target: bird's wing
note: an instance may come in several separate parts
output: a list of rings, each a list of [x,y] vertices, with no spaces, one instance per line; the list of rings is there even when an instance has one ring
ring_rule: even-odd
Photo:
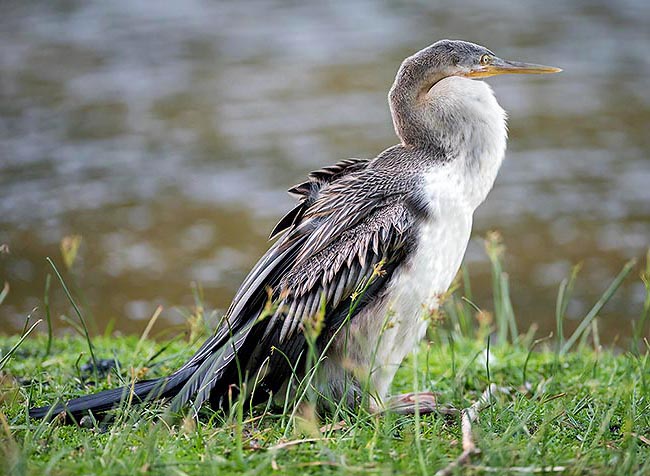
[[[195,377],[178,396],[178,404],[184,404],[194,393],[196,406],[208,399],[219,384],[232,384],[231,379],[241,378],[244,372],[256,372],[275,348],[276,358],[270,373],[273,377],[273,384],[281,383],[298,359],[305,346],[303,324],[324,308],[323,335],[332,335],[346,318],[353,318],[382,288],[391,277],[394,269],[403,261],[414,241],[414,224],[423,210],[413,198],[413,188],[397,187],[388,191],[380,184],[395,183],[364,161],[344,161],[332,167],[312,173],[309,181],[291,189],[303,199],[290,219],[283,219],[276,231],[284,230],[284,234],[259,261],[244,281],[225,316],[225,322],[184,367],[196,367]],[[367,287],[363,297],[350,313],[353,297],[363,286]]]
[[[299,221],[304,213],[316,200],[319,196],[322,189],[343,176],[360,169],[364,168],[368,163],[368,159],[351,158],[340,161],[333,165],[324,167],[309,174],[307,180],[292,187],[287,191],[292,195],[299,198],[300,202],[277,223],[270,235],[270,239],[272,239],[282,232],[286,230]]]
[[[255,265],[244,280],[237,291],[229,308],[226,313],[222,322],[213,336],[206,340],[195,354],[182,368],[192,367],[203,361],[233,333],[233,329],[240,328],[238,316],[242,314],[244,303],[250,307],[254,303],[248,302],[261,287],[270,286],[272,282],[276,283],[295,257],[299,247],[299,242],[305,238],[293,239],[293,246],[288,246],[286,236],[274,244]],[[301,221],[304,212],[312,206],[321,194],[321,190],[343,176],[366,167],[369,159],[350,158],[342,160],[331,166],[324,167],[308,174],[308,180],[294,186],[288,190],[290,194],[299,198],[299,203],[278,222],[271,234],[271,239]]]

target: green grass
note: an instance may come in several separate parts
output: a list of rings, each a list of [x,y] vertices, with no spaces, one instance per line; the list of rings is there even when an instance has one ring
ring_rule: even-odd
[[[78,395],[119,384],[114,374],[96,384],[84,383],[75,364],[79,355],[87,351],[82,337],[55,339],[51,358],[42,360],[46,341],[45,337],[26,340],[5,370],[2,385],[3,434],[1,438],[3,471],[12,474],[187,474],[265,474],[276,469],[278,474],[331,473],[421,474],[420,457],[431,475],[460,453],[458,418],[423,414],[417,427],[414,417],[394,416],[345,415],[346,427],[339,431],[317,434],[317,426],[308,421],[295,425],[285,417],[258,409],[251,417],[245,409],[240,432],[237,428],[237,417],[205,411],[197,425],[192,420],[165,422],[150,409],[129,408],[117,423],[106,428],[81,428],[31,422],[26,417],[27,400],[34,404],[50,402],[58,396]],[[583,349],[566,355],[558,361],[555,353],[547,350],[528,355],[527,349],[506,344],[490,349],[490,381],[512,388],[512,393],[484,411],[474,431],[482,454],[472,461],[477,465],[496,468],[566,466],[566,473],[648,474],[650,470],[650,445],[639,436],[650,435],[650,390],[646,381],[650,370],[647,352],[642,357]],[[442,401],[461,408],[472,403],[488,384],[484,343],[463,338],[452,343],[436,342],[423,346],[418,357],[417,376],[419,389],[436,389]],[[137,356],[134,352],[138,338],[95,338],[98,357],[120,356],[122,377],[128,382],[132,368],[140,369],[144,357],[153,355],[162,345],[146,340]],[[172,370],[190,352],[186,342],[176,342],[166,352],[178,355],[148,371],[146,375],[160,375]],[[413,358],[404,365],[395,382],[395,391],[413,389]],[[274,449],[283,443],[308,438],[321,440]],[[17,339],[2,338],[0,347],[7,348]],[[237,448],[237,437],[241,439],[241,454]],[[17,382],[12,377],[31,380]]]
[[[88,342],[83,335],[55,338],[47,355],[48,335],[29,336],[9,355],[21,336],[0,337],[1,357],[8,356],[0,373],[0,470],[7,474],[279,474],[433,474],[455,459],[461,452],[459,416],[455,415],[400,416],[395,414],[371,415],[361,409],[340,415],[345,423],[340,429],[321,429],[321,425],[338,423],[339,419],[316,418],[309,404],[279,412],[238,402],[228,413],[202,410],[198,421],[183,416],[172,418],[156,406],[122,408],[111,426],[88,421],[81,427],[29,421],[26,408],[129,383],[136,378],[160,376],[172,371],[195,351],[200,314],[193,316],[190,337],[160,343],[137,336],[92,338],[96,359],[117,358],[121,365],[105,376],[84,373],[80,367],[90,359]],[[393,392],[432,390],[439,394],[439,402],[461,408],[471,405],[492,382],[509,390],[509,395],[498,395],[494,404],[482,412],[473,432],[481,453],[471,459],[471,465],[458,469],[456,474],[539,474],[546,470],[553,474],[650,474],[650,353],[646,343],[635,341],[628,351],[599,348],[594,325],[584,325],[579,335],[564,337],[563,319],[572,286],[569,280],[562,286],[557,308],[558,334],[537,341],[531,333],[519,335],[509,298],[507,278],[496,254],[490,256],[494,267],[496,316],[474,310],[467,276],[462,290],[466,299],[459,299],[461,288],[446,301],[445,312],[432,317],[430,333],[415,356],[405,362],[394,381]],[[634,330],[641,337],[650,304],[648,299]],[[616,290],[604,283],[605,297]],[[646,266],[643,278],[647,284],[650,271]],[[595,323],[595,312],[584,317]],[[488,351],[488,335],[494,337]]]

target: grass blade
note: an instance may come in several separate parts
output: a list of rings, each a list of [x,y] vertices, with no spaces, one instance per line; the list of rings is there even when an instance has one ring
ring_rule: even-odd
[[[519,335],[513,308],[510,296],[509,279],[508,273],[501,273],[502,311],[504,314],[504,319],[507,323],[512,343],[516,345],[519,341]]]
[[[633,349],[636,355],[640,355],[640,350],[639,345],[642,339],[647,320],[650,316],[650,248],[646,255],[646,266],[640,277],[645,289],[645,297],[643,305],[643,310],[640,319],[636,322],[633,323]]]
[[[573,291],[577,277],[582,265],[578,262],[572,269],[569,277],[562,280],[558,292],[556,303],[555,315],[556,319],[557,353],[564,346],[564,320],[566,313]]]
[[[510,324],[506,302],[507,300],[504,294],[504,284],[507,279],[503,270],[501,260],[505,249],[503,245],[501,235],[497,232],[493,231],[488,233],[486,237],[485,249],[490,261],[491,265],[493,292],[494,315],[495,319],[497,338],[497,344],[504,345],[507,341]]]
[[[45,355],[48,356],[50,353],[52,341],[52,326],[49,299],[51,280],[51,274],[48,273],[46,277],[45,287],[44,294],[44,304],[47,323],[48,334],[48,338],[46,346],[46,351]]]
[[[11,356],[28,336],[43,319],[39,319],[27,330],[22,334],[19,340],[0,360],[0,371],[6,364]]]
[[[561,349],[564,343],[564,329],[563,324],[564,312],[565,308],[564,303],[568,301],[567,294],[568,279],[566,278],[561,281],[558,292],[558,296],[557,296],[555,313],[556,323],[557,347],[558,351]]]
[[[91,357],[93,363],[93,367],[95,372],[97,371],[97,361],[89,335],[87,326],[82,314],[79,308],[74,300],[63,279],[61,275],[53,262],[50,257],[45,258],[53,269],[57,277],[63,288],[66,295],[74,309],[81,323],[86,341],[88,346]]]
[[[159,305],[154,312],[140,338],[136,346],[135,350],[134,355],[139,355],[140,349],[144,342],[148,337],[151,330],[153,326],[162,312],[163,310],[163,306]]]
[[[2,290],[0,293],[0,305],[1,305],[8,294],[10,289],[9,283],[7,282],[5,282]]]
[[[620,286],[622,282],[636,265],[636,259],[632,259],[627,262],[619,273],[589,312],[583,319],[581,323],[561,349],[560,354],[565,354],[576,342],[589,327],[592,321],[602,309],[604,306],[614,294]]]

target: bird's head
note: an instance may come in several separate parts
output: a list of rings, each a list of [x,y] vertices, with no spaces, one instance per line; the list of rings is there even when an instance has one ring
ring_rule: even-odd
[[[415,76],[421,74],[437,80],[451,76],[458,76],[470,78],[482,78],[505,74],[543,74],[560,72],[561,68],[501,59],[488,49],[476,44],[460,40],[441,40],[422,50],[405,60],[402,66],[402,71],[407,71]]]
[[[501,59],[488,49],[476,44],[460,40],[441,40],[405,59],[402,64],[389,94],[389,102],[396,132],[404,143],[413,144],[430,141],[441,124],[440,115],[448,112],[450,116],[455,117],[449,103],[465,104],[468,98],[481,96],[494,101],[479,101],[480,107],[487,111],[489,104],[492,110],[502,111],[494,99],[491,90],[488,86],[471,81],[457,81],[452,78],[476,79],[505,74],[543,74],[560,72],[561,68]],[[456,86],[449,89],[450,83]]]

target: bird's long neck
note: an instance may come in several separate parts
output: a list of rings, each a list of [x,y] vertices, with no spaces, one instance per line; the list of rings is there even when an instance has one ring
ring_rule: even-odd
[[[431,125],[426,123],[423,116],[423,108],[427,92],[443,77],[439,75],[428,73],[425,68],[407,67],[403,65],[398,73],[389,93],[389,103],[394,127],[396,133],[404,145],[414,147],[427,145],[433,139],[431,135]]]
[[[474,207],[482,202],[492,186],[504,156],[507,136],[506,113],[498,104],[491,89],[486,83],[456,76],[437,78],[433,75],[399,74],[389,96],[395,130],[406,147],[442,149],[449,160],[460,160],[465,172],[468,198]]]

